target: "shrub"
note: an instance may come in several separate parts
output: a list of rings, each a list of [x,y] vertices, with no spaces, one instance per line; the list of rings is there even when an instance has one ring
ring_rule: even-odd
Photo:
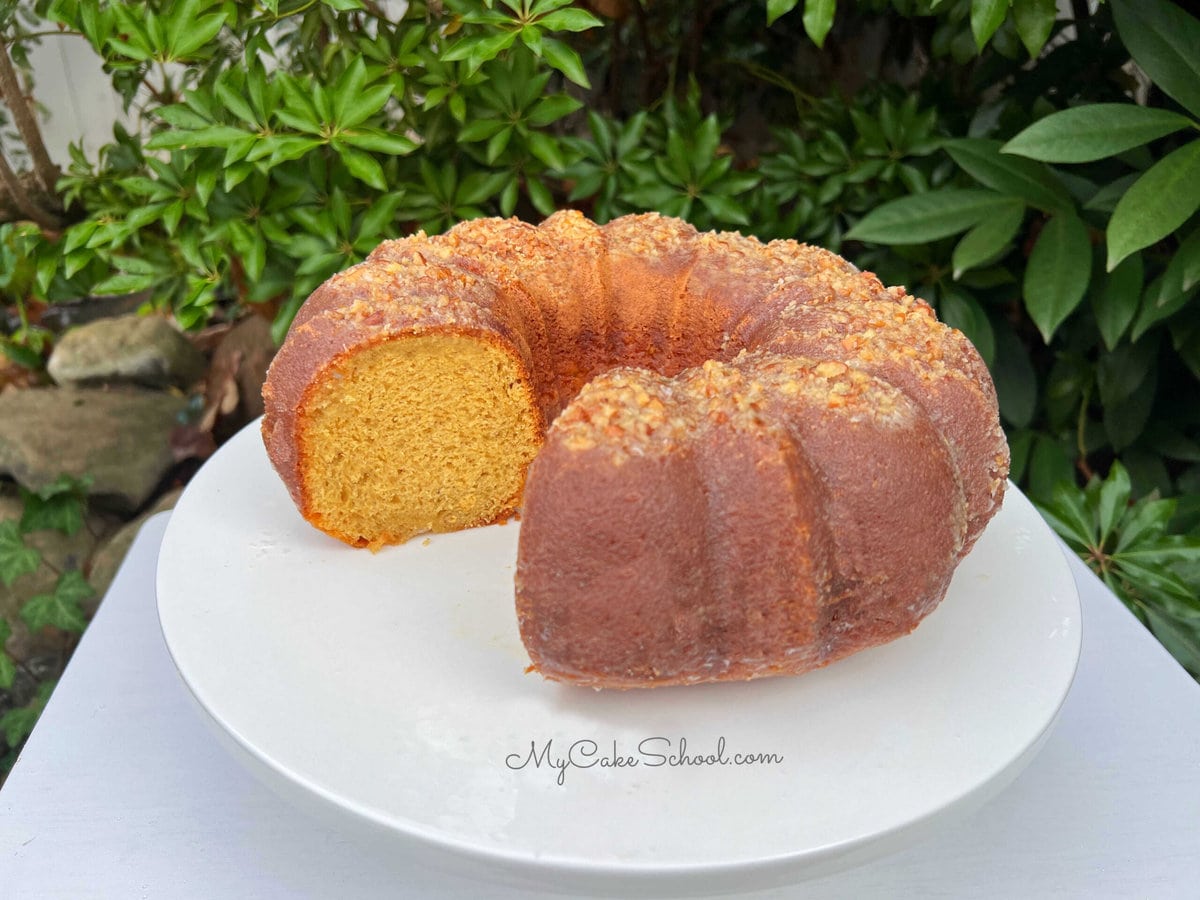
[[[1014,455],[1014,477],[1085,556],[1195,673],[1200,529],[1200,377],[1200,71],[1195,62],[1200,22],[1166,0],[1118,0],[1058,21],[1054,0],[775,0],[697,4],[611,0],[589,4],[605,18],[562,0],[451,0],[411,3],[392,17],[369,0],[261,0],[257,2],[40,0],[36,13],[87,38],[141,126],[115,135],[95,159],[75,147],[59,186],[68,224],[60,230],[22,220],[0,226],[6,301],[20,314],[4,345],[14,358],[32,365],[48,339],[26,312],[38,304],[101,293],[146,290],[187,328],[254,310],[271,317],[278,338],[311,288],[385,238],[480,215],[539,217],[568,204],[602,219],[651,207],[701,226],[823,243],[934,303],[943,318],[970,335],[993,370]],[[1147,510],[1171,554],[1169,580],[1150,563],[1109,566],[1106,560]],[[15,15],[9,3],[0,21],[16,55],[28,31],[48,28]]]

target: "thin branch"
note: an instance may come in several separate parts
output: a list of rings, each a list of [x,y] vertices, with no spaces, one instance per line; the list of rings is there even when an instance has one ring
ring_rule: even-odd
[[[49,212],[43,209],[29,194],[21,183],[20,179],[12,169],[4,155],[0,151],[0,181],[7,190],[18,211],[43,228],[50,231],[58,231],[61,227],[61,222]]]
[[[14,122],[30,154],[35,174],[40,185],[48,197],[56,199],[55,186],[59,172],[46,151],[39,127],[21,90],[15,69],[10,56],[7,43],[0,42],[0,95],[12,113]]]

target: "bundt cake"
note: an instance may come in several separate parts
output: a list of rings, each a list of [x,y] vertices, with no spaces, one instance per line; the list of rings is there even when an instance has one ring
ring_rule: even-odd
[[[953,572],[1001,504],[1009,463],[989,372],[966,337],[938,321],[929,306],[824,250],[786,241],[764,243],[737,234],[699,233],[682,221],[653,214],[627,216],[600,227],[576,212],[559,212],[537,226],[514,220],[465,221],[445,234],[384,242],[362,263],[329,279],[301,308],[267,376],[263,433],[267,452],[304,518],[347,544],[376,548],[421,534],[496,522],[521,511],[515,599],[521,635],[536,670],[548,678],[599,687],[640,687],[800,673],[907,633],[944,597]]]

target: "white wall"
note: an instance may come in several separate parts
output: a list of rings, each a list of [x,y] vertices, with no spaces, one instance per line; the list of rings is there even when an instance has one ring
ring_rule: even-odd
[[[70,35],[56,35],[43,38],[40,46],[31,47],[30,58],[34,76],[34,95],[39,107],[45,143],[52,160],[65,170],[69,164],[68,145],[82,139],[88,156],[94,159],[100,146],[111,141],[113,121],[129,122],[123,112],[120,98],[113,90],[108,76],[103,72],[99,58],[84,38]]]

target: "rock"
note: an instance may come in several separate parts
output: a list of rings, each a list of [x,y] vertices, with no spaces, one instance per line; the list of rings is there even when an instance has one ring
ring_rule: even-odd
[[[263,317],[255,315],[244,318],[231,329],[214,351],[210,373],[218,373],[235,381],[239,400],[235,415],[231,415],[230,434],[234,433],[250,421],[263,414],[262,388],[275,348],[268,321]]]
[[[92,555],[86,571],[87,579],[97,593],[82,604],[87,617],[93,616],[100,602],[106,593],[138,532],[147,519],[158,512],[173,508],[182,493],[182,487],[166,492],[149,510],[122,526],[98,547]]]
[[[109,498],[114,505],[131,512],[144,503],[175,461],[168,439],[186,405],[185,397],[130,387],[109,389],[67,387],[10,389],[0,393],[0,474],[8,474],[28,489],[35,490],[52,483],[60,474],[93,477],[89,495]]]
[[[203,355],[165,319],[157,316],[128,315],[96,321],[70,329],[60,338],[51,355],[46,370],[59,385],[128,382],[154,387],[176,386],[188,387],[204,373],[205,363]]]
[[[48,628],[37,634],[31,634],[19,614],[23,605],[34,596],[52,592],[61,572],[83,568],[98,542],[97,535],[104,535],[112,530],[112,523],[103,516],[89,515],[84,526],[71,535],[55,530],[40,530],[24,535],[25,544],[42,554],[42,564],[36,571],[20,576],[8,587],[0,580],[0,618],[6,619],[12,627],[12,633],[5,646],[14,658],[25,661],[41,654],[59,652],[68,639],[65,633]],[[22,499],[10,493],[0,494],[0,522],[20,519],[24,507]],[[89,615],[96,601],[90,607],[85,601],[84,608]]]

